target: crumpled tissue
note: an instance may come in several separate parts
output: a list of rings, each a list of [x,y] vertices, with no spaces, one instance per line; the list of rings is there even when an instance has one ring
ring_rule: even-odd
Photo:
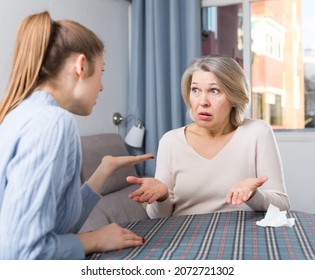
[[[292,227],[295,223],[295,219],[293,218],[288,218],[286,217],[287,211],[282,211],[277,207],[271,204],[270,204],[267,210],[265,217],[261,220],[256,222],[256,225],[264,227],[270,226],[271,227],[279,227],[283,226]]]

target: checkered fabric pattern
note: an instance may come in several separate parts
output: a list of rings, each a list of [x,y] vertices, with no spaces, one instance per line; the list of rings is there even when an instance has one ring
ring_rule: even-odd
[[[101,254],[92,254],[89,259],[102,259],[120,260],[124,259],[153,260],[162,259],[185,260],[202,260],[206,259],[219,260],[315,260],[315,214],[310,214],[292,211],[287,214],[287,218],[295,218],[295,225],[292,227],[261,227],[256,225],[256,221],[260,220],[264,218],[265,212],[237,211],[233,212],[227,212],[182,216],[140,221],[122,225],[145,238],[145,245],[138,247],[113,251]]]

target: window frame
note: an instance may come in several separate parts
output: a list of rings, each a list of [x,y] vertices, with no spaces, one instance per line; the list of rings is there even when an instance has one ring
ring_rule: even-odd
[[[251,54],[251,2],[264,1],[262,0],[201,0],[201,8],[205,7],[214,6],[223,6],[237,4],[243,4],[243,61],[243,65],[244,71],[248,78],[251,84],[252,77],[251,74],[252,73]],[[315,142],[315,128],[305,128],[303,129],[274,129],[275,134],[278,141],[289,142]],[[252,117],[252,109],[250,105],[246,117]],[[252,98],[252,90],[250,86],[250,95]]]

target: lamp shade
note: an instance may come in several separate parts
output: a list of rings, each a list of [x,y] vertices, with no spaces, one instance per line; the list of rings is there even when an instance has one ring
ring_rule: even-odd
[[[145,129],[143,126],[139,125],[133,125],[127,134],[125,138],[125,143],[132,147],[139,148],[143,145],[142,144],[144,136]]]

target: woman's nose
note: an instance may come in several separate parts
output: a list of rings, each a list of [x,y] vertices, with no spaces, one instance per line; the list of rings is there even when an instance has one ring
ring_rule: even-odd
[[[209,106],[210,104],[210,99],[209,95],[205,92],[202,92],[200,95],[199,100],[199,104],[203,106]]]

